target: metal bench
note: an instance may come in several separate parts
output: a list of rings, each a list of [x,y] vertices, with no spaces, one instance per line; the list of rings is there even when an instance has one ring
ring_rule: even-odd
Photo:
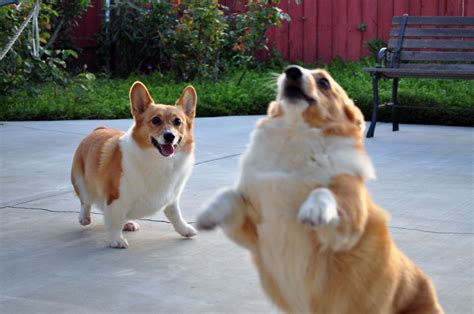
[[[474,17],[427,17],[410,16],[406,15],[393,17],[388,47],[382,48],[378,53],[375,67],[363,69],[372,76],[373,86],[373,108],[371,124],[367,132],[367,138],[373,137],[379,108],[378,82],[380,78],[393,79],[391,104],[392,110],[392,130],[397,132],[399,128],[396,111],[398,94],[398,83],[400,78],[426,78],[449,79],[474,79]]]

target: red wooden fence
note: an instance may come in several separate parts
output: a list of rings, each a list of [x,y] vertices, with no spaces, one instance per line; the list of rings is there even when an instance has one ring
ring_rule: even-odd
[[[379,38],[387,40],[393,16],[404,14],[426,16],[474,16],[474,0],[304,0],[298,5],[295,0],[282,0],[279,6],[292,17],[290,23],[285,22],[281,28],[272,28],[267,33],[269,40],[269,46],[277,48],[284,59],[293,62],[298,60],[309,63],[319,60],[327,63],[337,56],[345,60],[356,60],[371,53],[365,47],[365,43],[369,40]],[[243,1],[222,1],[229,5],[236,4]],[[366,27],[363,31],[358,28],[362,26]]]
[[[304,0],[298,5],[295,0],[281,0],[279,7],[290,15],[291,23],[284,22],[282,28],[270,28],[267,33],[270,47],[275,47],[284,59],[293,62],[298,60],[310,63],[318,60],[328,62],[337,56],[345,60],[356,60],[361,57],[370,54],[365,47],[366,41],[377,38],[383,38],[387,41],[393,15],[405,14],[427,16],[474,16],[474,0]],[[82,19],[76,34],[82,47],[89,47],[91,43],[90,39],[100,28],[100,12],[101,0],[92,0],[92,7]],[[233,10],[241,10],[248,0],[221,0],[222,4],[228,6]],[[358,29],[365,25],[365,30]]]

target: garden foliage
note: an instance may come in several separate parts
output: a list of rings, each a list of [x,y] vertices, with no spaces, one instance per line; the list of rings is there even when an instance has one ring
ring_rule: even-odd
[[[26,89],[31,94],[39,92],[34,83],[52,82],[63,84],[67,83],[70,77],[66,71],[67,61],[78,57],[78,51],[74,50],[71,38],[72,29],[77,23],[79,16],[88,8],[89,0],[52,0],[48,1],[41,1],[38,20],[40,47],[38,56],[33,55],[31,24],[26,28],[11,49],[0,63],[0,95],[6,95],[16,88]],[[18,30],[21,24],[33,8],[35,1],[22,1],[20,6],[12,5],[0,7],[0,45],[2,49],[6,46],[10,39]]]
[[[154,2],[150,4],[146,1],[126,1],[116,0],[111,3],[108,17],[99,39],[102,61],[107,71],[125,78],[131,73],[159,71],[163,73],[172,72],[177,79],[187,81],[195,79],[217,79],[220,74],[230,68],[241,67],[251,67],[255,65],[254,55],[257,50],[266,49],[267,39],[264,35],[269,26],[280,26],[282,20],[289,20],[289,16],[274,5],[279,1],[262,1],[249,2],[244,12],[230,13],[229,9],[214,0],[183,1],[179,4],[166,1]]]

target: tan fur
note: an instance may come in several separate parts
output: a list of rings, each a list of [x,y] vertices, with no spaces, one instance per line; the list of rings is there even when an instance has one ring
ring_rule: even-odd
[[[117,130],[102,127],[98,127],[88,136],[82,141],[77,149],[74,157],[71,175],[71,181],[75,189],[76,193],[81,200],[85,197],[89,197],[94,200],[98,200],[102,199],[106,201],[107,205],[110,204],[119,197],[119,182],[122,169],[121,161],[122,157],[118,141],[119,137],[125,133]],[[83,178],[88,196],[82,195],[76,180],[78,176]]]
[[[258,270],[263,288],[274,303],[286,312],[337,313],[443,313],[442,309],[437,300],[433,286],[424,273],[397,248],[389,232],[386,213],[373,203],[365,186],[365,178],[358,175],[341,173],[331,177],[329,184],[315,182],[309,184],[301,178],[293,178],[286,191],[276,189],[281,186],[265,188],[265,182],[240,181],[237,188],[217,197],[198,219],[198,226],[208,229],[220,224],[230,238],[251,251]],[[353,147],[358,154],[365,155],[362,132],[364,127],[363,115],[344,91],[325,70],[313,70],[304,87],[306,93],[315,99],[301,114],[308,127],[320,129],[327,142],[338,137],[352,139]],[[286,232],[288,238],[293,239],[291,252],[310,250],[306,264],[297,267],[305,267],[303,280],[297,283],[299,289],[289,290],[283,284],[289,274],[302,272],[289,269],[286,275],[269,266],[281,259],[285,261],[292,257],[275,256],[270,260],[265,261],[262,256],[266,252],[280,252],[268,250],[261,245],[271,245],[268,239],[268,230]],[[335,198],[340,221],[337,227],[324,224],[312,227],[296,224],[297,211],[308,194],[317,188],[328,188]],[[270,104],[267,117],[257,123],[257,130],[265,128],[270,124],[276,129],[285,113],[280,107],[281,94],[276,101]],[[276,199],[289,205],[287,211],[270,217],[278,221],[265,221],[262,217],[263,207],[271,205],[277,207]],[[321,90],[315,82],[323,76],[330,82],[330,90]],[[229,211],[229,206],[235,207],[219,221],[215,212],[219,211],[219,205]],[[295,300],[304,300],[304,307],[295,308]],[[263,223],[266,224],[266,242],[262,242]],[[287,230],[269,229],[273,223]],[[267,156],[277,156],[282,151],[268,152]],[[238,196],[239,201],[231,200],[231,192]],[[308,132],[302,127],[291,131],[293,132]],[[280,247],[277,242],[276,247],[286,252],[290,248]],[[288,221],[284,228],[282,221]],[[296,267],[287,263],[287,267]],[[304,295],[295,295],[302,291]],[[296,163],[295,168],[301,167]],[[260,189],[258,193],[256,183]]]

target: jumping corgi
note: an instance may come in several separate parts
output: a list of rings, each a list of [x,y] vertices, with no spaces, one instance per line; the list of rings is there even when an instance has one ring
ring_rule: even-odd
[[[81,208],[79,216],[79,223],[84,226],[91,223],[91,205],[95,204],[104,212],[104,222],[108,235],[110,248],[128,248],[128,243],[121,231],[138,231],[139,225],[132,220],[155,214],[162,209],[176,231],[184,237],[194,237],[197,230],[184,220],[180,212],[179,199],[186,182],[190,175],[194,164],[194,151],[193,126],[196,109],[197,96],[195,89],[191,86],[186,87],[174,106],[169,105],[155,104],[145,85],[137,81],[132,86],[129,93],[131,110],[134,122],[127,132],[101,127],[97,128],[81,142],[75,153],[71,173],[71,181],[75,191],[81,202]]]
[[[241,175],[235,187],[222,191],[209,203],[198,217],[198,229],[211,229],[221,225],[228,237],[251,252],[257,267],[263,288],[274,303],[284,311],[294,313],[442,313],[432,284],[422,271],[397,248],[387,228],[387,216],[383,210],[373,203],[365,186],[365,181],[375,177],[375,171],[363,145],[364,120],[362,114],[345,92],[325,70],[310,70],[291,65],[278,77],[278,92],[276,100],[270,104],[267,117],[260,120],[252,135],[251,142],[241,161]]]

